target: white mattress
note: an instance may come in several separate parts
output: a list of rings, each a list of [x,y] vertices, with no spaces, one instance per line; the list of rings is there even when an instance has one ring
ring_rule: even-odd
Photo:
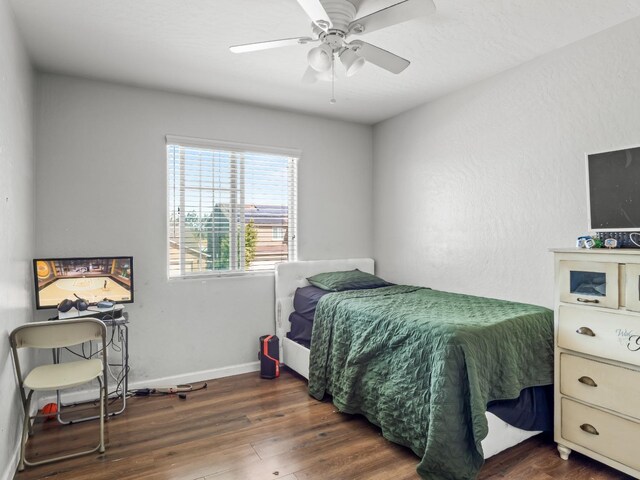
[[[280,355],[281,362],[305,378],[309,378],[309,349],[287,338],[286,333],[290,330],[289,316],[293,309],[293,297],[297,288],[310,285],[305,279],[315,274],[330,271],[348,270],[356,268],[369,273],[374,273],[374,260],[364,259],[326,260],[289,262],[276,265],[275,284],[276,310],[276,333],[281,342]],[[481,442],[485,459],[518,444],[527,439],[542,432],[536,431],[526,431],[512,426],[497,417],[490,412],[486,412],[489,430],[488,436]]]

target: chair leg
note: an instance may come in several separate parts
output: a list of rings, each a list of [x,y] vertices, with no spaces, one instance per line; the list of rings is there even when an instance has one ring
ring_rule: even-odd
[[[24,419],[22,432],[21,437],[21,442],[20,457],[18,469],[19,471],[23,471],[25,468],[25,455],[26,445],[28,438],[29,433],[31,429],[30,420],[30,405],[33,392],[34,391],[30,391],[23,404],[24,410]]]
[[[109,422],[108,401],[108,378],[106,370],[106,364],[107,360],[105,354],[105,359],[103,360],[105,363],[105,369],[103,370],[104,386],[104,415],[105,421]]]
[[[34,435],[34,423],[36,422],[29,421],[28,424],[28,436],[30,437]],[[30,407],[29,408],[30,410]],[[30,419],[31,421],[31,418]]]
[[[102,390],[104,390],[106,386],[106,381],[103,386],[103,382],[99,379],[100,383],[101,392],[100,397],[100,434],[99,453],[105,453],[104,433],[105,411],[105,400],[106,394],[103,394]]]

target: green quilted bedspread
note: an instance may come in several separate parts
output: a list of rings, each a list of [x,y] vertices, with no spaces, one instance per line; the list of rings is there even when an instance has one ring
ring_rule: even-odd
[[[349,291],[325,295],[318,304],[313,327],[310,360],[309,393],[319,400],[329,393],[335,405],[343,412],[362,414],[381,428],[385,438],[409,447],[422,459],[417,468],[419,475],[426,479],[474,479],[483,463],[481,441],[489,433],[485,413],[489,401],[517,398],[523,388],[553,383],[553,312],[543,307],[438,291],[424,288],[399,285],[368,290]]]

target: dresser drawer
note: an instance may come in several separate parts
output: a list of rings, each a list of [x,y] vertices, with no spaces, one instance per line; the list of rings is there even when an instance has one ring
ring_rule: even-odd
[[[640,371],[633,370],[583,358],[574,355],[563,353],[560,357],[560,390],[562,394],[576,398],[580,400],[640,419],[640,402],[636,401],[640,396]]]
[[[558,275],[560,301],[568,303],[617,309],[619,305],[619,263],[600,262],[560,261]]]
[[[561,404],[562,419],[561,424],[561,436],[565,439],[635,469],[640,469],[640,455],[637,448],[640,443],[640,424],[570,400],[562,397]]]
[[[600,310],[594,310],[561,305],[558,309],[558,322],[557,343],[559,347],[592,355],[624,362],[635,365],[640,365],[640,316],[612,313]]]

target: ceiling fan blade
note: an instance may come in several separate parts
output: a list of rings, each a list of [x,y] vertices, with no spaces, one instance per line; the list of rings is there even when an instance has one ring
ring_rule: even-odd
[[[269,49],[310,43],[318,41],[310,37],[298,37],[296,38],[283,39],[261,42],[231,46],[230,51],[234,53],[241,53],[264,50]]]
[[[355,20],[349,26],[349,31],[354,34],[368,33],[374,31],[433,13],[436,9],[435,5],[432,0],[405,0],[371,14]]]
[[[350,43],[351,47],[356,47],[357,54],[363,57],[366,61],[374,64],[386,70],[395,74],[399,74],[403,71],[410,65],[410,61],[405,59],[385,50],[368,43],[357,40],[355,40]]]
[[[323,6],[320,0],[297,0],[299,4],[312,21],[320,28],[326,31],[326,30],[332,26],[332,23],[330,18]]]

